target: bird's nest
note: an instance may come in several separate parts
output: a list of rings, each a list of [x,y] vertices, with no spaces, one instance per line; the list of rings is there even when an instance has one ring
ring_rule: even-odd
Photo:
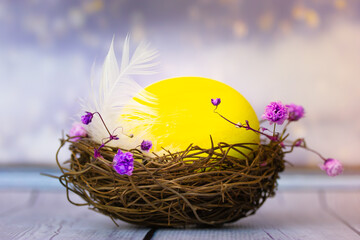
[[[262,144],[231,144],[221,143],[208,149],[204,149],[190,145],[185,151],[160,156],[148,157],[136,149],[130,150],[134,157],[134,170],[131,176],[117,174],[111,166],[113,158],[117,151],[115,148],[105,147],[101,149],[102,158],[93,158],[93,150],[100,146],[86,138],[74,143],[70,138],[61,140],[61,145],[57,153],[57,163],[62,172],[59,180],[67,191],[68,200],[75,205],[87,205],[92,209],[108,216],[113,220],[119,219],[131,223],[146,226],[181,227],[191,225],[219,225],[232,222],[255,213],[268,197],[274,196],[280,172],[284,170],[284,154],[280,145],[276,143]],[[59,162],[58,155],[59,151],[67,142],[70,143],[71,159],[63,164]],[[70,191],[75,193],[83,199],[85,203],[74,203],[70,198]],[[238,157],[231,157],[228,152],[238,152]]]

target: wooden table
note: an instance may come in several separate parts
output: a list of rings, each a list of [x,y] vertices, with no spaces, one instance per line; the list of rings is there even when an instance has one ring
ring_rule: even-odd
[[[109,218],[87,209],[87,207],[76,207],[67,201],[65,191],[56,180],[39,175],[40,170],[11,169],[13,170],[0,170],[0,239],[120,239],[204,239],[208,240],[218,239],[328,239],[344,240],[349,239],[360,239],[360,175],[344,175],[337,178],[330,178],[320,173],[284,173],[280,182],[277,195],[273,198],[268,199],[262,208],[254,215],[223,227],[214,229],[199,228],[181,229],[153,229],[135,226],[120,221],[117,228]],[[49,172],[48,169],[41,172]]]

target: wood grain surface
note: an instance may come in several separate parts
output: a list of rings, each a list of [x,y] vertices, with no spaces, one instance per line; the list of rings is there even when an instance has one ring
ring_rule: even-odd
[[[90,210],[86,207],[78,207],[69,203],[66,198],[65,190],[57,187],[52,183],[47,187],[29,184],[29,182],[21,184],[21,179],[16,179],[17,183],[10,188],[0,182],[0,239],[124,239],[155,239],[168,240],[172,239],[179,240],[203,239],[207,240],[218,239],[228,240],[241,239],[298,239],[335,240],[360,239],[360,186],[345,183],[343,190],[339,184],[334,187],[330,185],[319,185],[319,181],[312,186],[308,184],[302,188],[298,181],[288,182],[284,179],[286,188],[280,188],[276,196],[267,200],[256,214],[220,228],[157,229],[153,229],[131,225],[117,220],[119,227],[115,226],[113,222],[107,217]],[[303,175],[307,182],[311,182],[311,175]],[[77,196],[71,196],[74,201],[82,202]],[[41,182],[44,177],[37,174],[41,181],[33,181],[34,183]],[[312,177],[316,182],[321,176],[316,175]],[[7,175],[7,182],[11,182],[11,175]],[[360,177],[354,176],[355,181],[359,181]],[[22,176],[18,172],[15,176]]]

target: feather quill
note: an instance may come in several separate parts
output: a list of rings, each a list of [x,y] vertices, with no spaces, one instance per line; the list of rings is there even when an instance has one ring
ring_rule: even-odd
[[[115,134],[119,137],[119,141],[112,141],[110,145],[129,149],[134,148],[141,143],[141,135],[131,139],[125,134],[130,134],[131,129],[124,129],[119,118],[125,106],[132,109],[133,113],[139,116],[148,116],[149,119],[153,119],[156,115],[155,110],[147,104],[145,105],[142,103],[156,103],[156,98],[147,92],[137,83],[132,78],[133,75],[146,75],[156,73],[152,70],[158,64],[154,61],[158,55],[157,51],[151,48],[149,44],[144,43],[140,43],[130,58],[130,39],[128,35],[124,42],[120,70],[114,51],[114,38],[112,41],[103,65],[101,78],[98,84],[92,78],[91,85],[91,92],[88,103],[82,105],[82,111],[99,112],[102,116],[109,130],[112,131],[116,130]],[[100,143],[109,136],[102,122],[98,117],[94,117],[92,123],[87,126],[87,130],[92,139],[96,142]],[[142,101],[133,101],[132,99],[136,95]],[[138,125],[143,123],[139,117]],[[135,126],[137,121],[134,121]]]

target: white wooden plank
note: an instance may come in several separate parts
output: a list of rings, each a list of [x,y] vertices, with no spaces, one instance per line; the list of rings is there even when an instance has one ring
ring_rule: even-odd
[[[334,191],[324,192],[324,200],[328,211],[336,217],[338,218],[346,224],[351,228],[352,228],[360,234],[360,191],[359,190],[355,191]]]
[[[357,239],[359,236],[345,225],[335,218],[326,212],[320,202],[320,199],[318,193],[313,191],[297,191],[295,192],[281,192],[275,197],[275,201],[271,201],[270,204],[265,205],[264,208],[259,210],[258,214],[238,222],[236,225],[249,224],[253,226],[259,226],[271,236],[275,239],[328,239],[326,240],[335,239]]]
[[[6,215],[11,214],[17,211],[22,207],[26,206],[32,203],[34,196],[35,196],[34,191],[29,190],[18,192],[20,191],[4,190],[0,190],[0,216],[2,215]]]
[[[156,232],[153,239],[173,239],[177,240],[190,239],[204,239],[208,240],[217,239],[277,239],[312,239],[316,240],[323,239],[331,240],[346,239],[357,239],[359,236],[340,221],[329,214],[320,206],[318,192],[279,192],[275,198],[268,199],[262,208],[254,215],[219,229],[205,229],[177,230],[163,229]]]
[[[188,229],[184,230],[178,229],[179,230],[167,229],[158,229],[155,233],[152,239],[159,240],[200,240],[204,239],[209,240],[225,240],[232,239],[230,240],[241,239],[255,239],[253,240],[271,239],[265,232],[260,229],[256,229],[254,228],[250,229],[244,228],[235,228],[237,229],[231,228],[223,227],[218,229]]]
[[[31,208],[25,207],[13,214],[5,216],[0,216],[0,239],[91,239],[142,239],[150,229],[142,228],[119,221],[120,227],[116,227],[112,221],[107,217],[87,209],[87,207],[78,207],[70,204],[66,198],[65,192],[39,192],[36,201]]]

